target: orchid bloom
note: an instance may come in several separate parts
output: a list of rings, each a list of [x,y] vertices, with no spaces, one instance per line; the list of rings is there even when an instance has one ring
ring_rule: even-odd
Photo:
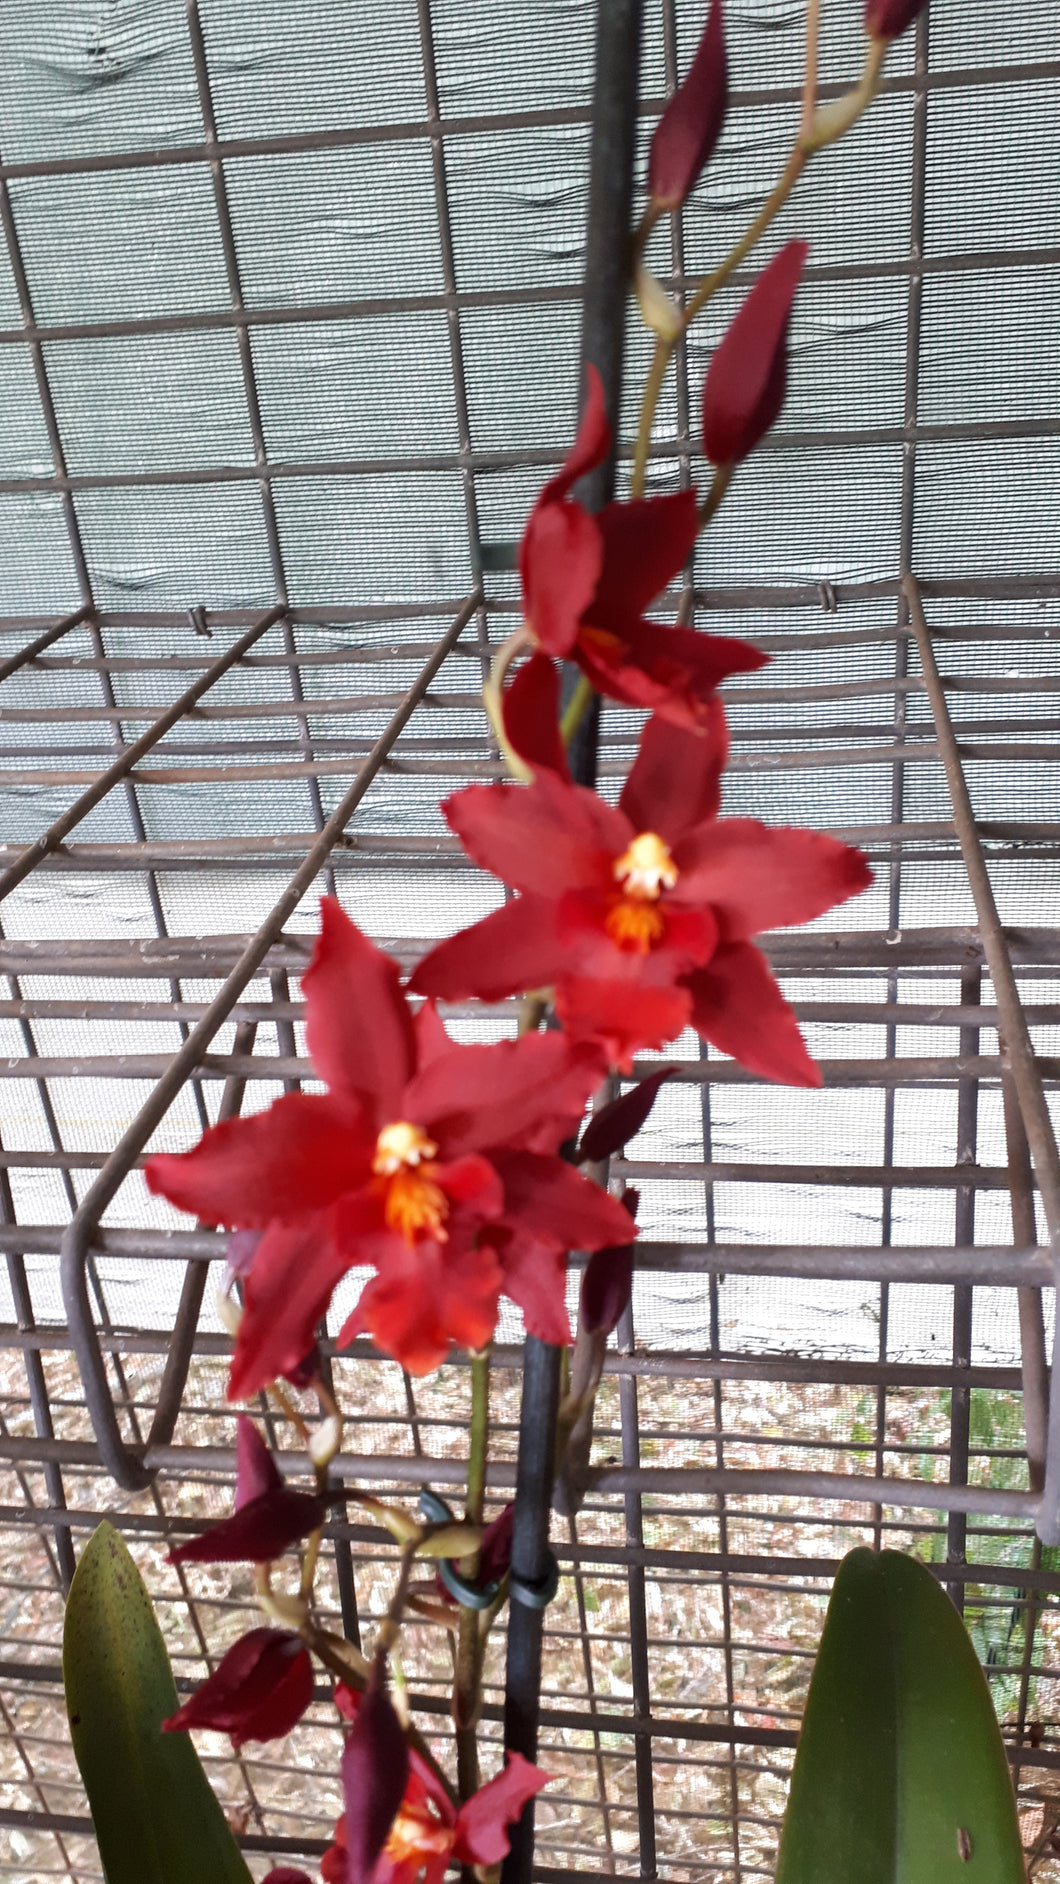
[[[687,76],[667,104],[652,138],[648,167],[648,191],[654,205],[661,210],[676,210],[686,200],[714,149],[724,123],[728,101],[728,68],[721,0],[712,0],[702,38]]]
[[[405,1791],[381,1853],[371,1874],[371,1884],[415,1884],[422,1874],[424,1884],[440,1884],[450,1863],[478,1866],[498,1865],[510,1848],[506,1828],[518,1819],[526,1803],[548,1783],[550,1777],[517,1753],[511,1753],[503,1770],[457,1809],[435,1773],[414,1746],[409,1748],[409,1772]],[[347,1884],[351,1811],[359,1810],[359,1802],[347,1797],[347,1809],[336,1825],[335,1842],[320,1862],[325,1884]],[[362,1698],[340,1682],[334,1695],[341,1712],[356,1721]]]
[[[612,503],[593,516],[569,495],[573,484],[607,456],[611,437],[599,373],[589,366],[587,400],[575,443],[559,473],[544,486],[527,522],[519,553],[526,628],[539,668],[546,657],[576,661],[597,691],[630,705],[649,708],[678,726],[694,726],[703,721],[716,686],[729,674],[756,670],[769,658],[744,641],[659,625],[644,618],[644,612],[686,562],[699,531],[696,496],[691,490],[629,503]]]
[[[338,1282],[357,1263],[376,1269],[339,1337],[343,1343],[362,1330],[413,1373],[423,1374],[443,1361],[452,1343],[479,1350],[493,1334],[501,1289],[522,1305],[531,1331],[567,1325],[562,1300],[566,1249],[611,1245],[622,1223],[621,1206],[553,1155],[576,1126],[603,1070],[598,1049],[575,1046],[554,1033],[483,1045],[456,1045],[429,1004],[415,1018],[400,989],[398,964],[369,943],[334,900],[325,898],[320,937],[303,981],[308,1047],[328,1094],[285,1094],[263,1113],[219,1123],[187,1154],[154,1156],[146,1165],[148,1187],[206,1222],[264,1231],[249,1270],[229,1384],[229,1398],[246,1398],[302,1361]]]
[[[324,1523],[325,1508],[319,1497],[287,1487],[256,1427],[248,1417],[240,1416],[237,1429],[237,1465],[234,1514],[169,1552],[169,1562],[270,1562]]]
[[[236,1752],[247,1741],[268,1741],[285,1736],[301,1718],[313,1698],[313,1673],[310,1655],[297,1633],[263,1627],[248,1631],[227,1652],[216,1669],[175,1714],[161,1723],[163,1732],[176,1732],[194,1728],[205,1728],[229,1734]]]
[[[446,801],[445,815],[471,858],[522,893],[518,898],[435,948],[415,970],[413,988],[447,998],[498,999],[523,989],[554,985],[557,1014],[575,1040],[599,1042],[618,1068],[627,1072],[637,1049],[659,1047],[691,1023],[705,1039],[758,1075],[807,1086],[821,1083],[788,1005],[751,938],[766,929],[808,921],[866,886],[872,878],[863,854],[823,834],[718,816],[727,738],[723,708],[715,701],[708,734],[681,733],[657,717],[649,721],[617,808],[541,766],[530,786],[504,784],[467,788]]]

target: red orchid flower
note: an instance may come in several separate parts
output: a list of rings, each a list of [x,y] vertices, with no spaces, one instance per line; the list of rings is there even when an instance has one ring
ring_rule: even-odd
[[[434,949],[417,967],[411,986],[447,998],[499,999],[520,990],[554,984],[557,1013],[573,1038],[601,1043],[613,1063],[627,1072],[637,1049],[662,1046],[690,1022],[704,1038],[757,1074],[801,1085],[821,1083],[790,1011],[752,937],[766,929],[808,921],[866,886],[872,877],[861,853],[822,834],[718,816],[727,737],[723,708],[715,701],[709,734],[680,733],[656,716],[648,722],[617,808],[541,767],[532,784],[471,787],[450,798],[442,809],[470,857],[521,892],[520,897]]]
[[[715,688],[729,674],[756,670],[769,658],[743,641],[660,625],[644,619],[644,612],[688,559],[699,529],[694,491],[608,506],[593,516],[569,495],[574,483],[607,456],[611,437],[599,373],[589,366],[587,399],[576,440],[560,472],[544,486],[527,522],[519,553],[526,627],[539,656],[575,660],[597,691],[630,705],[649,708],[682,727],[700,724]]]
[[[287,1487],[253,1421],[240,1415],[237,1428],[237,1465],[234,1516],[214,1525],[200,1535],[173,1549],[167,1557],[169,1562],[269,1562],[281,1556],[291,1545],[324,1524],[325,1508],[319,1497]]]
[[[293,1728],[313,1699],[313,1674],[311,1656],[298,1635],[293,1632],[262,1627],[249,1631],[229,1649],[216,1669],[175,1714],[161,1723],[163,1732],[185,1731],[191,1728],[205,1728],[229,1734],[236,1751],[247,1741],[267,1741],[285,1736]]]
[[[513,1751],[504,1769],[457,1809],[434,1772],[414,1747],[409,1748],[409,1776],[398,1811],[371,1876],[371,1884],[413,1884],[422,1875],[425,1884],[440,1884],[450,1863],[488,1866],[500,1863],[510,1848],[506,1828],[518,1819],[526,1803],[548,1784],[551,1777]],[[352,1800],[347,1801],[347,1809],[336,1825],[335,1842],[320,1862],[325,1884],[347,1884]],[[346,1718],[356,1718],[362,1699],[340,1682],[335,1698]]]
[[[787,388],[788,331],[793,303],[809,248],[804,241],[790,241],[762,273],[743,303],[714,354],[705,380],[703,398],[703,454],[717,466],[732,466],[748,455],[774,423],[782,408]]]
[[[728,69],[721,0],[712,0],[702,38],[689,72],[665,108],[651,142],[648,169],[648,192],[660,210],[675,210],[685,201],[715,147],[724,122],[728,103]]]
[[[540,1317],[540,1281],[525,1272],[525,1239],[534,1247],[554,1325],[566,1315],[553,1299],[565,1272],[565,1250],[613,1244],[621,1207],[552,1154],[571,1133],[603,1071],[599,1052],[544,1033],[484,1046],[454,1044],[430,1004],[414,1017],[400,989],[398,964],[370,944],[333,899],[323,899],[321,935],[303,982],[308,1048],[329,1093],[284,1095],[263,1113],[222,1122],[185,1155],[157,1155],[145,1165],[148,1187],[206,1222],[264,1230],[245,1283],[245,1303],[229,1380],[229,1397],[245,1398],[297,1365],[310,1347],[337,1282],[357,1263],[376,1269],[339,1339],[364,1331],[411,1372],[422,1375],[443,1361],[451,1344],[480,1349],[493,1333],[501,1288],[522,1306],[533,1332]]]

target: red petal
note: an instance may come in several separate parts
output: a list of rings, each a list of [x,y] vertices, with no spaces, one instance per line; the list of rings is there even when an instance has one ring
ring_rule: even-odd
[[[460,1046],[412,1081],[407,1094],[408,1116],[428,1129],[446,1158],[497,1146],[552,1140],[547,1149],[554,1150],[581,1118],[587,1101],[600,1082],[605,1069],[592,1054],[572,1053],[570,1044],[556,1033],[530,1035],[486,1045]]]
[[[734,463],[747,456],[775,420],[783,400],[788,327],[794,299],[808,252],[806,242],[790,241],[762,273],[742,305],[713,356],[703,390],[703,447],[705,456],[717,465]]]
[[[556,771],[564,780],[569,780],[566,750],[559,728],[561,683],[559,672],[550,657],[535,652],[518,670],[503,697],[503,713],[505,733],[512,748],[532,768],[544,767]]]
[[[453,1251],[450,1246],[425,1241],[410,1249],[393,1237],[389,1261],[366,1286],[356,1308],[339,1334],[339,1344],[344,1345],[357,1333],[368,1332],[381,1351],[392,1356],[414,1376],[431,1372],[447,1358],[451,1345],[480,1350],[493,1336],[502,1277],[495,1254],[489,1248]]]
[[[552,1241],[543,1241],[518,1228],[506,1230],[497,1237],[497,1248],[503,1270],[503,1291],[522,1311],[527,1332],[558,1347],[568,1345],[572,1338],[566,1302],[567,1250]]]
[[[262,1229],[274,1218],[292,1218],[324,1207],[368,1170],[373,1136],[366,1140],[359,1115],[340,1109],[330,1097],[292,1093],[279,1098],[267,1111],[245,1118],[235,1118],[208,1129],[197,1146],[182,1154],[156,1154],[144,1166],[147,1188],[207,1223]]]
[[[672,847],[692,827],[718,814],[721,796],[721,776],[728,758],[729,742],[724,706],[715,694],[704,702],[700,724],[694,729],[680,729],[654,714],[643,729],[637,755],[618,802],[637,832],[654,831]]]
[[[590,1250],[630,1240],[630,1221],[620,1201],[581,1175],[561,1159],[520,1150],[501,1150],[493,1156],[505,1187],[504,1221],[536,1237],[551,1240],[566,1250],[574,1248]]]
[[[414,1029],[418,1067],[421,1071],[440,1055],[450,1052],[453,1044],[432,1000],[428,1000],[423,1004],[414,1020]]]
[[[578,1151],[579,1162],[601,1162],[633,1139],[649,1117],[661,1085],[670,1078],[676,1069],[663,1067],[596,1112],[583,1132]]]
[[[459,1863],[492,1865],[500,1862],[510,1849],[506,1828],[518,1820],[526,1803],[545,1787],[552,1778],[515,1752],[510,1752],[505,1769],[463,1803],[457,1815],[453,1853]]]
[[[197,1727],[229,1733],[236,1751],[248,1740],[265,1741],[283,1737],[295,1726],[313,1698],[313,1673],[310,1655],[298,1636],[290,1632],[258,1627],[242,1637],[225,1655],[215,1671],[176,1713],[160,1725],[166,1733]]]
[[[442,811],[471,859],[520,891],[554,898],[568,888],[612,885],[612,860],[627,847],[633,834],[626,819],[587,788],[570,785],[543,769],[531,785],[471,786],[444,801]]]
[[[343,1753],[342,1770],[345,1805],[345,1840],[347,1855],[346,1884],[368,1884],[402,1802],[409,1774],[409,1757],[404,1731],[385,1688],[385,1664],[377,1657]]]
[[[490,1001],[530,989],[551,985],[562,968],[566,952],[556,932],[557,904],[552,900],[530,895],[507,903],[487,917],[439,944],[420,962],[409,982],[412,991],[457,1001],[473,996]]]
[[[649,155],[648,182],[649,193],[664,209],[677,209],[687,198],[715,147],[725,119],[728,100],[728,70],[721,0],[713,0],[701,40],[687,77],[666,106],[653,137]]]
[[[598,517],[604,545],[603,569],[591,611],[592,620],[605,628],[612,625],[612,615],[622,623],[640,616],[682,568],[693,551],[699,529],[696,491],[690,489],[655,498],[608,504]]]
[[[564,498],[575,483],[604,459],[610,449],[611,429],[607,418],[604,388],[598,369],[590,363],[586,368],[586,393],[576,437],[559,473],[543,487],[539,502],[549,502]]]
[[[633,1054],[640,1050],[660,1048],[678,1036],[690,1020],[691,1000],[686,987],[639,986],[625,981],[605,981],[594,978],[566,976],[556,986],[556,1009],[564,1028],[574,1040],[598,1040],[612,1065],[622,1072],[630,1072]]]
[[[234,1515],[170,1551],[168,1561],[175,1562],[265,1563],[277,1559],[296,1542],[307,1536],[325,1522],[325,1509],[318,1497],[283,1486],[238,1507]]]
[[[272,1223],[264,1235],[246,1286],[244,1308],[231,1365],[228,1393],[229,1400],[245,1399],[297,1366],[310,1347],[333,1290],[351,1263],[334,1239],[330,1213],[320,1213],[297,1224]]]
[[[573,655],[597,690],[629,705],[648,708],[673,725],[688,728],[708,724],[709,703],[716,688],[731,674],[754,671],[767,663],[769,656],[741,640],[645,622],[623,624],[621,636],[593,629],[583,630]]]
[[[793,1013],[772,976],[764,957],[750,944],[742,942],[720,948],[707,968],[695,970],[686,980],[693,999],[692,1022],[703,1037],[751,1071],[766,1078],[801,1086],[820,1087],[822,1075],[808,1054]]]
[[[237,1422],[237,1464],[234,1507],[236,1511],[259,1497],[282,1490],[283,1481],[266,1443],[251,1419],[239,1414]]]
[[[321,900],[321,933],[310,965],[301,982],[306,1004],[306,1040],[315,1067],[333,1093],[352,1105],[367,1103],[377,1126],[399,1116],[400,1094],[416,1063],[411,1015],[401,991],[398,964],[371,944],[332,897]]]
[[[536,644],[548,654],[561,658],[569,652],[577,635],[579,623],[594,594],[603,563],[603,543],[598,521],[573,501],[539,501],[528,522],[519,552],[525,616]]]
[[[862,852],[820,833],[786,827],[769,828],[754,820],[732,818],[703,824],[678,845],[675,859],[681,872],[675,895],[688,904],[708,903],[717,915],[724,939],[736,941],[773,928],[807,922],[867,887],[873,879],[871,870]]]

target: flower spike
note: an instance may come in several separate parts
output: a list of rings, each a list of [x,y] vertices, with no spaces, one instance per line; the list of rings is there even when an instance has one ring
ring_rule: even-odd
[[[792,306],[808,252],[807,243],[793,240],[771,261],[746,298],[712,358],[703,392],[703,447],[705,456],[717,466],[732,465],[746,457],[778,418],[787,389],[787,339]]]
[[[713,152],[725,120],[728,102],[728,68],[721,0],[712,0],[703,35],[687,77],[667,104],[653,136],[648,164],[648,186],[653,208],[661,211],[678,209],[687,198]]]

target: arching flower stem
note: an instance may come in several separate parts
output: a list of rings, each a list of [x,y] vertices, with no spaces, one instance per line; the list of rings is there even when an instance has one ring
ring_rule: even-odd
[[[657,337],[643,395],[631,479],[631,499],[643,497],[655,413],[676,341],[749,254],[789,198],[814,150],[842,134],[849,124],[841,123],[831,136],[815,142],[817,69],[820,0],[808,0],[804,76],[800,120],[794,148],[776,185],[747,230],[716,270],[702,281],[680,316],[677,332],[673,338]],[[854,122],[875,94],[882,53],[871,90],[867,91],[850,122]],[[870,41],[866,62],[866,75],[874,55],[872,49],[881,42]],[[867,81],[864,75],[860,85],[848,98],[860,97]]]
[[[504,726],[502,698],[504,682],[510,667],[522,649],[530,645],[530,630],[524,621],[517,630],[504,641],[494,657],[489,677],[483,688],[483,702],[502,756],[512,777],[528,783],[533,774],[511,747]]]

